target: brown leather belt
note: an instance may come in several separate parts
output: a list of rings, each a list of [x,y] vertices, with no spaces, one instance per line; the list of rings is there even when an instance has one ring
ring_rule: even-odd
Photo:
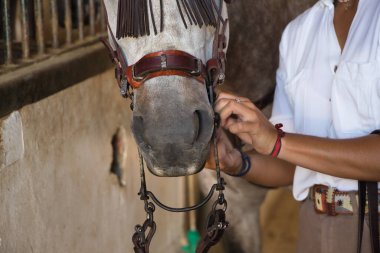
[[[358,191],[340,191],[335,188],[322,185],[316,185],[312,187],[311,186],[309,195],[310,199],[314,202],[314,207],[316,212],[325,214],[333,216],[338,215],[352,215],[354,212],[352,201],[353,197],[356,202],[356,206],[358,206]],[[368,203],[366,203],[365,209],[365,213],[368,213]],[[378,192],[378,199],[380,199],[380,192]],[[379,210],[380,210],[379,200],[378,202]]]

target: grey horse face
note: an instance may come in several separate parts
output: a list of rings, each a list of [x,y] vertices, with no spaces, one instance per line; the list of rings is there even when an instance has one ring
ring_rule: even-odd
[[[168,176],[173,177],[193,174],[198,172],[202,169],[209,150],[211,137],[213,132],[214,114],[211,106],[209,102],[205,85],[194,79],[180,76],[161,76],[147,81],[139,88],[135,90],[133,118],[132,121],[132,128],[133,134],[149,170],[154,174],[158,176]]]

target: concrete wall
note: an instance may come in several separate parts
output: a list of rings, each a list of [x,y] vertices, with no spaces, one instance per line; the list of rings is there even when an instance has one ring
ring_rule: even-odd
[[[121,98],[118,92],[112,71],[108,71],[24,108],[0,120],[0,253],[52,252],[57,253],[78,253],[133,252],[131,238],[136,224],[141,224],[145,219],[143,204],[136,195],[139,189],[139,174],[137,150],[129,130],[130,116],[129,102]],[[184,216],[157,210],[155,214],[158,230],[151,247],[153,252],[178,252],[183,229]],[[120,187],[116,178],[110,171],[112,156],[111,138],[119,126],[124,126],[127,130],[127,151],[128,164],[125,169],[126,187]],[[177,206],[182,206],[183,179],[169,179],[147,176],[148,185],[164,202]]]

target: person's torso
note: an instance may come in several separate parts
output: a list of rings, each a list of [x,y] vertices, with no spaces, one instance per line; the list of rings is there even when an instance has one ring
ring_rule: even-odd
[[[349,138],[367,135],[376,129],[380,129],[380,51],[379,47],[380,29],[380,0],[360,0],[357,12],[351,26],[345,46],[342,52],[333,26],[334,10],[331,0],[323,0],[301,15],[288,26],[285,35],[288,42],[288,49],[285,56],[286,76],[285,90],[294,112],[294,122],[296,133],[331,138]],[[357,189],[357,181],[338,178],[311,171],[297,166],[294,182],[294,194],[297,199],[304,199],[307,194],[307,189],[314,184],[322,184],[332,186],[344,191]]]

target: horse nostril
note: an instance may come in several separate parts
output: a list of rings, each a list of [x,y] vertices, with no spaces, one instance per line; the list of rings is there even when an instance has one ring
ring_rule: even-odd
[[[197,141],[200,135],[201,130],[202,118],[201,112],[198,110],[196,110],[195,112],[194,110],[193,117],[194,135],[193,140],[193,144]]]

